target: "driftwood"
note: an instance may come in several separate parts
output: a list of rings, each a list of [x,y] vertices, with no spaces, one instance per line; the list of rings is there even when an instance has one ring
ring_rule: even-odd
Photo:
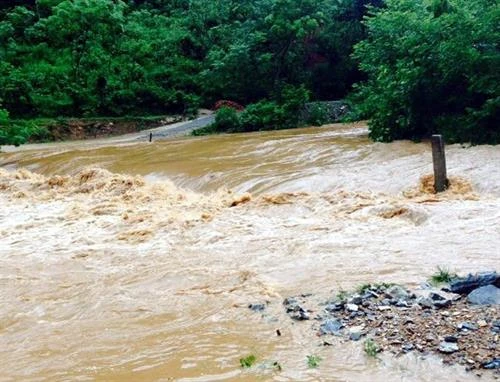
[[[449,283],[447,290],[453,293],[463,294],[467,294],[473,290],[480,287],[488,285],[494,285],[500,288],[500,274],[493,272],[486,272],[480,273],[474,275],[470,274],[468,276],[454,279]]]

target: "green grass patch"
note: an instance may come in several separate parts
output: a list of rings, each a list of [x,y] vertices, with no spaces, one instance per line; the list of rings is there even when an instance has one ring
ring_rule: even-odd
[[[373,291],[380,290],[385,290],[397,284],[393,283],[387,283],[383,282],[381,283],[373,283],[375,284],[369,283],[363,284],[356,288],[356,291],[361,294],[366,292],[369,290],[375,290]]]
[[[447,283],[457,277],[457,275],[446,268],[438,267],[436,273],[431,276],[430,280],[432,284],[437,285],[441,284],[442,283]]]
[[[364,343],[364,350],[366,354],[370,357],[376,357],[377,353],[380,352],[381,349],[373,339],[369,338]]]
[[[322,359],[318,356],[314,355],[308,355],[307,358],[307,364],[309,368],[317,368]]]
[[[256,358],[255,355],[252,354],[248,356],[239,360],[241,368],[248,368],[252,367],[255,363],[256,362]]]

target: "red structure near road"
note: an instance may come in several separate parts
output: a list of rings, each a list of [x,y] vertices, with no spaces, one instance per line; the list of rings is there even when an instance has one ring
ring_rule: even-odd
[[[244,109],[245,108],[241,105],[233,101],[227,100],[220,100],[215,103],[214,110],[216,111],[223,107],[226,107],[231,108],[237,111],[243,111]]]

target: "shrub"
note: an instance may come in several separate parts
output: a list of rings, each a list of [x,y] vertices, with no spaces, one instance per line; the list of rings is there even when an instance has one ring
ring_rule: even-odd
[[[27,142],[31,138],[38,140],[48,140],[48,132],[46,128],[37,126],[37,125],[30,121],[12,121],[10,120],[8,111],[4,109],[0,109],[0,145],[13,145],[18,146]]]
[[[274,101],[263,100],[250,105],[240,114],[240,131],[248,132],[249,131],[270,130],[283,128],[287,127],[285,121],[286,120],[285,111],[282,106],[279,105]]]
[[[215,121],[213,127],[215,132],[234,132],[239,131],[240,124],[239,117],[235,109],[225,106],[219,109],[216,114]]]
[[[327,107],[321,103],[315,103],[310,106],[308,113],[308,117],[306,121],[308,125],[316,126],[320,126],[330,122],[329,120],[328,111]]]

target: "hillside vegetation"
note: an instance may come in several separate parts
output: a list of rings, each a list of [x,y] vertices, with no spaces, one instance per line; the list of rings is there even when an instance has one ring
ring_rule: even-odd
[[[353,118],[369,118],[372,139],[384,141],[406,138],[419,139],[441,131],[449,141],[462,141],[499,143],[500,66],[499,39],[500,5],[488,0],[339,0],[232,0],[212,2],[204,0],[52,0],[20,1],[2,1],[0,13],[0,144],[19,144],[31,139],[44,139],[46,132],[29,120],[42,117],[83,117],[176,114],[194,114],[199,107],[212,107],[217,100],[229,100],[245,106],[247,110],[238,114],[224,109],[209,132],[242,131],[295,127],[299,124],[298,115],[303,104],[311,100],[349,99]],[[320,109],[314,120],[323,121]]]

